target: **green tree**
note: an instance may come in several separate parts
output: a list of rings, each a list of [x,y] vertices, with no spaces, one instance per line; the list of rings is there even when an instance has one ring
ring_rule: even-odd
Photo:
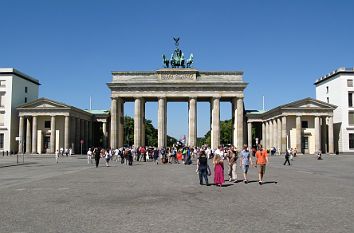
[[[232,144],[232,121],[231,119],[229,120],[221,121],[220,124],[220,143],[225,145],[228,144]],[[210,130],[203,136],[205,137],[199,138],[197,140],[197,145],[200,146],[206,144],[211,145],[211,132]]]
[[[150,146],[157,146],[158,144],[158,130],[152,125],[152,121],[151,120],[145,119],[145,145]],[[133,117],[125,116],[124,121],[124,133],[125,137],[124,142],[125,145],[133,145],[134,143],[134,121]],[[172,137],[167,135],[167,145],[170,146],[175,143],[178,141],[176,139]]]

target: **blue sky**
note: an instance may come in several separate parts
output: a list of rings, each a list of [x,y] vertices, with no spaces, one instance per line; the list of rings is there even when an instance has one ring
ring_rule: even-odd
[[[162,67],[161,54],[170,54],[174,48],[172,36],[181,36],[180,47],[186,54],[193,53],[195,60],[194,67],[200,70],[239,70],[244,72],[244,80],[249,83],[245,93],[245,105],[247,109],[262,109],[262,95],[266,99],[266,110],[285,103],[307,97],[315,97],[314,81],[319,77],[339,67],[353,67],[354,42],[354,1],[287,0],[249,1],[232,0],[216,1],[144,1],[52,0],[0,0],[1,13],[0,18],[0,67],[13,67],[40,80],[40,96],[49,98],[82,108],[88,108],[90,95],[93,99],[93,108],[98,109],[108,109],[110,105],[110,93],[106,83],[111,81],[111,71],[155,70]],[[177,137],[187,134],[187,103],[173,103],[168,105],[168,134]],[[198,136],[202,136],[209,128],[209,106],[205,103],[198,104]],[[156,127],[157,103],[147,103],[146,117],[152,120]],[[221,107],[221,119],[231,118],[230,104],[223,103]],[[133,115],[133,104],[129,103],[124,106],[126,114]]]

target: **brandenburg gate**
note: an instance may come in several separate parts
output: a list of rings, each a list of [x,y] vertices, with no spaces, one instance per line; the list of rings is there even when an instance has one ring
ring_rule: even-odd
[[[111,91],[111,127],[110,144],[112,148],[122,147],[124,140],[124,102],[134,101],[134,146],[145,146],[145,131],[144,127],[145,113],[145,103],[149,101],[158,101],[158,147],[162,147],[167,146],[167,101],[184,101],[188,102],[188,145],[192,147],[196,146],[197,140],[197,102],[204,101],[210,102],[211,120],[211,148],[217,148],[220,144],[220,101],[228,101],[232,103],[233,135],[233,144],[241,149],[244,142],[244,106],[243,102],[244,96],[243,92],[247,85],[243,80],[243,72],[236,71],[228,72],[212,72],[200,71],[190,67],[193,61],[193,55],[188,59],[185,66],[183,53],[178,47],[178,39],[174,38],[176,43],[176,49],[172,55],[170,61],[163,56],[164,60],[165,68],[150,72],[112,72],[112,82],[107,84]]]

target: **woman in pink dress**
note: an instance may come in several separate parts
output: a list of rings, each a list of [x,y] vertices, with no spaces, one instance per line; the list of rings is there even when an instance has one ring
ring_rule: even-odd
[[[221,187],[224,182],[224,170],[223,161],[220,156],[221,155],[216,154],[213,159],[214,169],[214,181],[215,185],[218,185],[220,189],[218,190],[221,191]]]

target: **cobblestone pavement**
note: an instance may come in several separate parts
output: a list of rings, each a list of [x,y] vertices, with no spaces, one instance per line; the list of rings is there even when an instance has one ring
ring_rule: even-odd
[[[291,166],[282,166],[283,157],[271,157],[265,176],[266,184],[260,186],[257,182],[257,168],[250,169],[249,179],[254,182],[247,184],[226,182],[220,193],[216,186],[200,186],[195,170],[195,165],[187,166],[182,164],[156,165],[151,162],[135,162],[132,167],[113,162],[110,167],[105,167],[102,158],[99,168],[89,165],[83,157],[62,158],[57,165],[54,158],[50,156],[43,158],[36,156],[25,158],[25,165],[11,166],[0,166],[0,233],[31,232],[35,233],[66,232],[211,232],[354,232],[354,180],[354,155],[324,156],[324,160],[319,161],[313,156],[306,155],[295,158]],[[0,158],[0,164],[10,163],[4,158]],[[242,175],[238,167],[239,180]]]

